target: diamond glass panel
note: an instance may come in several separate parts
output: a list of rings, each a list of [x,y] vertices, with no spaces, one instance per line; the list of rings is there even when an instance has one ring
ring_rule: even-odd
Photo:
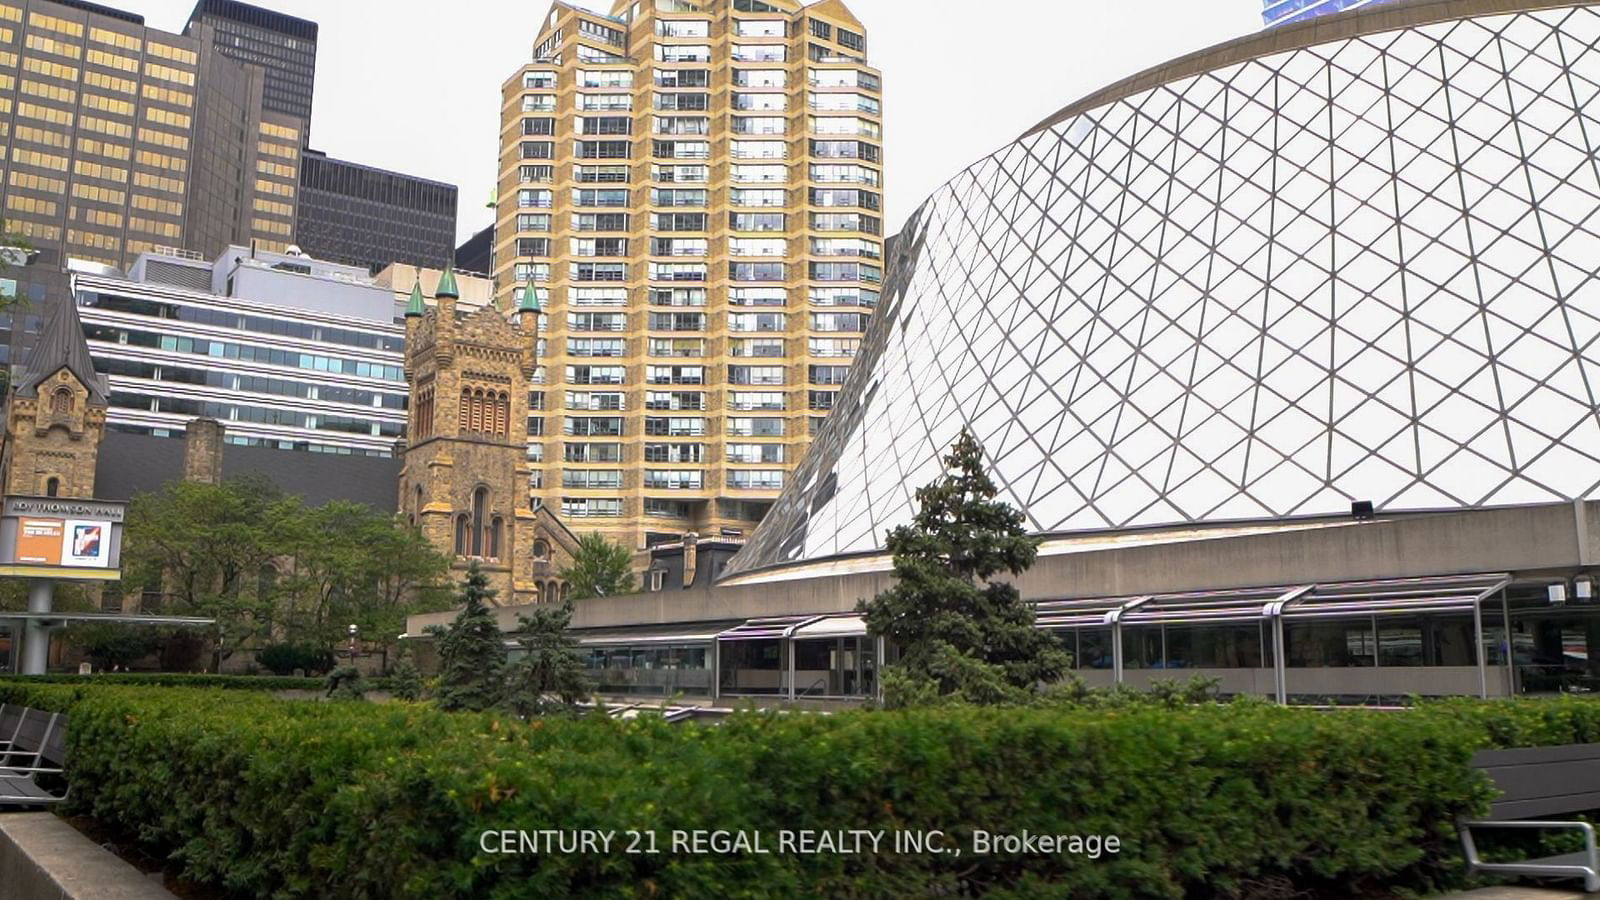
[[[893,244],[890,282],[833,414],[779,502],[728,571],[881,548],[886,530],[911,519],[916,488],[938,474],[939,458],[965,424],[978,434],[1003,497],[1023,510],[1036,533],[1349,513],[1352,501],[1371,500],[1380,511],[1478,507],[1600,497],[1600,286],[1595,283],[1600,257],[1600,5],[1577,4],[1511,14],[1458,18],[1271,53],[1149,87],[1037,130],[968,167],[922,205]]]

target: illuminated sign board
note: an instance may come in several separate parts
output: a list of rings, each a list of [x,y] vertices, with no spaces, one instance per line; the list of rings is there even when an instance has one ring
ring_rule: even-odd
[[[0,574],[101,580],[117,578],[125,504],[104,501],[30,497],[6,497],[0,513]]]

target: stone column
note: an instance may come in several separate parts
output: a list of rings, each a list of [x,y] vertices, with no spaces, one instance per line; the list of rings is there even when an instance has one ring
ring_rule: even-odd
[[[26,635],[22,650],[22,675],[45,675],[47,670],[50,628],[37,619],[29,619],[25,630]],[[47,614],[53,611],[53,582],[47,579],[32,579],[29,583],[29,601],[28,610],[30,614]]]

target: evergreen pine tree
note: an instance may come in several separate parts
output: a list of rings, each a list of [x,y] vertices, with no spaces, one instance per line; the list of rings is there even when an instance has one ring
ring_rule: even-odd
[[[573,704],[590,690],[576,641],[566,632],[574,609],[570,601],[559,606],[549,605],[536,608],[531,616],[519,616],[520,634],[517,639],[523,651],[521,658],[510,666],[506,704],[513,712],[524,717],[572,709]]]
[[[421,699],[423,691],[423,681],[420,671],[408,652],[403,652],[392,670],[390,678],[391,692],[395,699],[406,701],[417,701]]]
[[[1055,637],[1034,627],[1034,613],[1010,582],[990,580],[1001,574],[1019,575],[1033,565],[1040,541],[1027,535],[1022,512],[995,498],[998,490],[983,468],[982,447],[965,428],[944,460],[947,472],[916,492],[919,510],[911,524],[897,527],[888,535],[887,548],[892,554],[896,584],[859,605],[872,637],[885,637],[902,651],[897,665],[885,668],[884,683],[886,705],[899,706],[949,699],[978,703],[1025,701],[1041,685],[1056,681],[1069,667],[1070,659]]]
[[[487,577],[474,562],[470,567],[460,597],[465,606],[448,628],[435,630],[441,663],[438,699],[440,708],[447,710],[483,710],[498,704],[503,694],[503,675],[505,667],[505,650],[498,625],[487,604],[497,592],[488,587]]]

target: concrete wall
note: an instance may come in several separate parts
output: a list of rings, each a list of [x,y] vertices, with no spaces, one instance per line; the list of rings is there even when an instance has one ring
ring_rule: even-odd
[[[1345,518],[1260,524],[1251,531],[1238,527],[1159,529],[1134,533],[1102,532],[1050,540],[1037,563],[1017,581],[1024,597],[1031,600],[1132,596],[1156,592],[1285,585],[1362,579],[1493,572],[1528,574],[1573,568],[1600,560],[1600,500],[1577,505],[1566,503],[1432,513],[1387,515],[1364,523]],[[579,601],[572,624],[580,628],[844,612],[892,584],[887,558],[853,558],[750,573],[714,586]],[[417,634],[428,624],[447,624],[453,612],[412,617],[406,633]],[[503,608],[496,612],[507,631],[515,627],[517,609]]]
[[[8,900],[174,900],[174,896],[161,885],[49,812],[0,814],[0,896]]]

